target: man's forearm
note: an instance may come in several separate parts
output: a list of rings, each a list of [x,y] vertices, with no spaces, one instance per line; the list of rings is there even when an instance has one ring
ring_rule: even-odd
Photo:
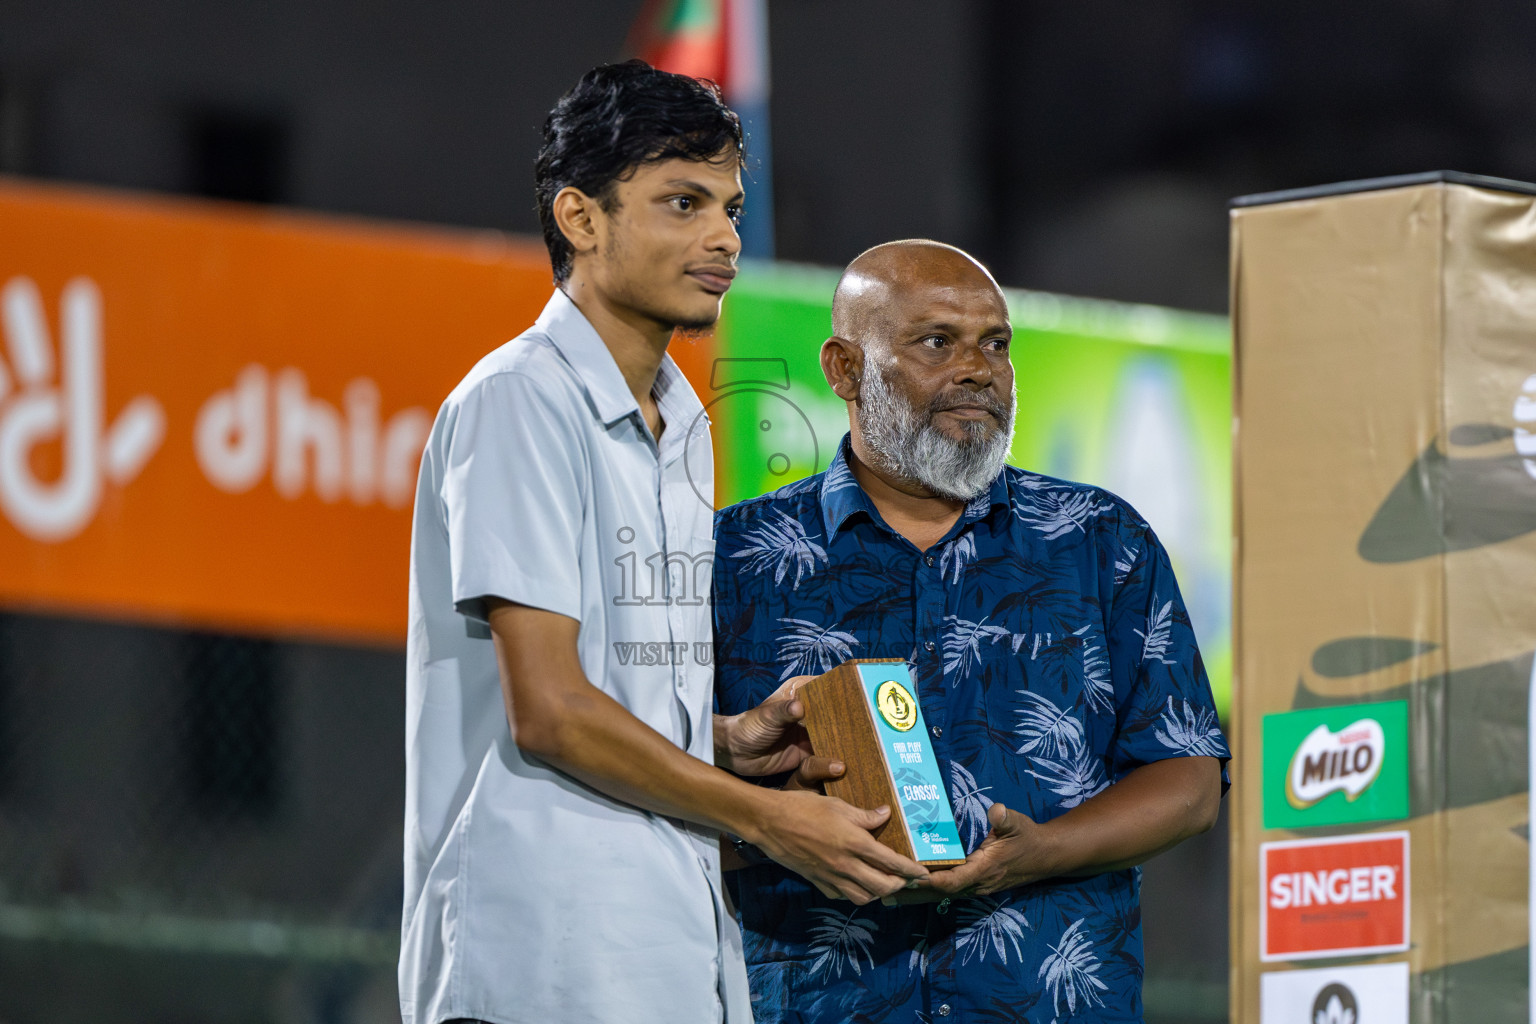
[[[1066,813],[1039,826],[1044,877],[1055,875],[1084,876],[1135,866],[1214,825],[1220,802],[1220,765],[1213,757],[1178,757],[1139,766],[1115,784]]]
[[[617,800],[657,813],[686,820],[755,841],[761,827],[765,791],[729,775],[683,751],[583,677],[558,683],[549,678],[552,707],[540,708],[541,726],[536,729],[518,729],[514,738],[521,749]],[[553,675],[572,666],[551,666]]]
[[[1041,824],[999,803],[987,811],[991,830],[981,845],[957,868],[934,872],[926,889],[897,895],[896,902],[912,902],[958,895],[982,895],[1055,877],[1086,876],[1134,866],[1213,825],[1220,803],[1220,777],[1217,759],[1209,757],[1173,758],[1141,766],[1102,792],[1053,820]]]
[[[869,833],[887,820],[889,809],[870,812],[814,793],[771,790],[748,784],[676,746],[587,679],[577,654],[580,624],[574,618],[487,598],[492,636],[499,666],[508,724],[517,748],[613,798],[636,807],[739,835],[785,866],[803,874],[827,894],[865,902],[901,888],[907,879],[926,878],[926,869],[879,844]],[[750,721],[734,739],[738,755],[756,754],[757,768],[773,768],[785,754],[791,767],[799,755],[771,742],[793,719],[796,710],[788,692],[767,712],[756,708],[737,719]]]

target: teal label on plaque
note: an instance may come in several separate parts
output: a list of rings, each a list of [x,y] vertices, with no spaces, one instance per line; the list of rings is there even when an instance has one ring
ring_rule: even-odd
[[[906,663],[857,665],[876,725],[876,733],[892,777],[917,861],[958,860],[965,856],[937,760],[934,754]]]

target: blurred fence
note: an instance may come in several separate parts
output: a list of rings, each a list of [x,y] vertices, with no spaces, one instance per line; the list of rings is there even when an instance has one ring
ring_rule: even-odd
[[[13,972],[61,970],[85,948],[118,951],[139,963],[138,984],[179,986],[207,955],[265,962],[277,972],[346,970],[391,990],[398,942],[403,731],[402,659],[388,652],[16,614],[0,615],[0,1020],[31,1020],[27,993],[41,986]],[[211,999],[262,1007],[253,1019],[273,1019],[271,977],[254,977],[251,992],[215,991]],[[99,993],[65,993],[80,1012],[50,1013],[49,1020],[87,1018]],[[284,1013],[291,1018],[359,1020],[342,1001],[323,1013]],[[252,1019],[210,1008],[199,1019]]]

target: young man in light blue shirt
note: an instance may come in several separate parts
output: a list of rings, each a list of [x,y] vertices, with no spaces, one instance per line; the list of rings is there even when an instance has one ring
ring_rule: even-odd
[[[550,113],[536,173],[539,210],[558,288],[534,328],[484,358],[444,402],[422,460],[413,532],[408,670],[405,895],[400,978],[404,1024],[467,1018],[496,1022],[750,1022],[739,931],[720,894],[718,832],[736,833],[831,894],[867,903],[928,874],[869,836],[886,817],[813,793],[760,789],[725,772],[760,775],[795,769],[806,753],[789,690],[733,718],[713,716],[708,565],[712,564],[712,471],[708,422],[695,395],[665,350],[674,330],[712,325],[735,272],[742,144],[739,124],[712,87],[633,62],[593,70]]]

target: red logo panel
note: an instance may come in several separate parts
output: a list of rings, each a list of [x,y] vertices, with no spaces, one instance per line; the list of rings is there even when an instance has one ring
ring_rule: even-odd
[[[1262,899],[1260,923],[1261,961],[1270,961],[1367,954],[1404,950],[1409,945],[1409,836],[1407,831],[1266,843],[1260,847]]]

